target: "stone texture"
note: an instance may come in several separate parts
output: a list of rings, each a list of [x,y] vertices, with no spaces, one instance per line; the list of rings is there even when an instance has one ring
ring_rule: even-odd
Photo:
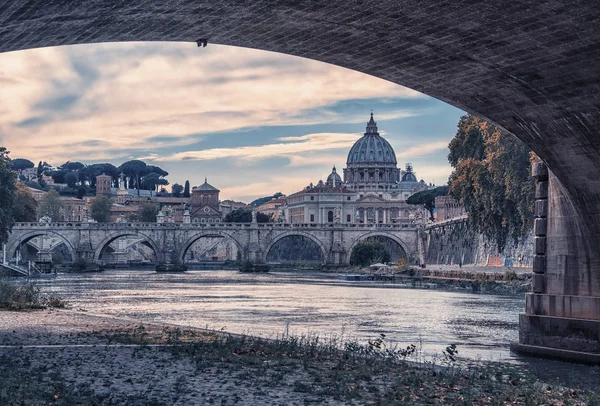
[[[245,260],[263,262],[269,251],[277,241],[288,236],[303,235],[315,242],[322,250],[327,263],[334,264],[348,264],[352,250],[355,244],[369,237],[384,236],[396,241],[404,250],[411,264],[418,258],[418,228],[397,224],[338,224],[334,226],[326,224],[230,223],[213,224],[147,223],[96,223],[86,224],[56,223],[48,225],[41,225],[37,223],[19,223],[14,226],[7,242],[7,256],[12,258],[19,245],[37,236],[46,235],[61,238],[74,256],[85,252],[93,262],[98,262],[104,249],[117,238],[132,235],[140,237],[155,251],[158,262],[169,262],[173,252],[180,261],[184,258],[186,252],[193,243],[204,236],[219,236],[232,239]]]
[[[377,2],[326,0],[305,1],[287,0],[222,1],[90,0],[84,2],[28,0],[0,0],[0,52],[57,45],[120,41],[198,41],[255,48],[311,58],[367,73],[417,90],[493,121],[528,144],[548,166],[554,175],[550,174],[546,288],[550,295],[600,296],[600,138],[597,133],[600,126],[600,31],[598,27],[600,9],[594,1],[560,0],[545,2],[526,0],[518,2],[500,1],[381,0]],[[545,320],[535,324],[539,340],[553,344],[543,336],[557,326],[553,321]],[[529,313],[521,324],[523,331],[541,317]],[[576,329],[581,325],[565,322],[561,327]],[[576,346],[578,340],[566,340]]]

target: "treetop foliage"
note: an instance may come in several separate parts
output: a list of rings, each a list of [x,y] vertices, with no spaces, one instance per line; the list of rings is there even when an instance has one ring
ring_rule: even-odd
[[[268,196],[262,197],[255,200],[250,203],[249,206],[253,207],[257,207],[269,201],[280,197],[284,195],[282,194],[284,193],[278,192],[270,196]]]
[[[16,185],[16,174],[12,169],[11,160],[9,157],[9,152],[4,147],[0,147],[0,243],[5,243],[14,223],[13,216],[13,211],[14,193]]]
[[[351,253],[350,262],[351,265],[368,266],[374,263],[385,263],[390,261],[390,255],[383,244],[378,241],[361,241],[355,245]]]
[[[449,186],[440,186],[432,189],[423,190],[412,195],[408,198],[406,202],[413,205],[421,205],[428,210],[432,219],[433,219],[433,211],[435,208],[435,198],[438,196],[446,196],[449,192]]]
[[[449,145],[450,151],[448,158],[454,170],[450,178],[450,194],[464,206],[469,216],[469,221],[474,230],[481,233],[491,241],[495,242],[501,251],[510,236],[516,242],[532,225],[535,188],[534,181],[530,174],[530,158],[531,152],[522,142],[512,135],[502,131],[491,123],[472,115],[467,115],[460,118],[456,135]]]
[[[21,172],[22,170],[35,167],[35,164],[31,161],[27,159],[21,158],[11,159],[11,168],[16,171]]]
[[[252,211],[241,208],[234,210],[226,215],[223,221],[229,223],[245,223],[243,222],[250,223],[252,220]],[[257,223],[268,223],[272,219],[268,215],[258,212],[257,215]]]

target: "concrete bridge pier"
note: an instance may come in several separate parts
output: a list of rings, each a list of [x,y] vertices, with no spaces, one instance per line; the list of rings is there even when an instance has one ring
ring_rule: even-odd
[[[520,315],[520,328],[519,343],[514,347],[518,351],[592,363],[600,363],[600,255],[598,233],[593,230],[593,222],[588,221],[558,178],[549,171],[543,163],[534,165],[533,174],[536,179],[535,225],[534,226],[536,254],[534,258],[532,292],[526,295],[526,312]]]

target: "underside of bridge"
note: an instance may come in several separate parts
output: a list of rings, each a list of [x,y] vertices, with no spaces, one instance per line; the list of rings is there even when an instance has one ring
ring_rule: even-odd
[[[165,2],[160,0],[17,1],[0,1],[0,52],[39,47],[83,43],[126,41],[197,41],[262,49],[310,58],[357,70],[407,86],[493,121],[526,142],[552,170],[547,207],[547,227],[544,231],[544,247],[538,259],[536,292],[528,298],[527,315],[522,317],[522,348],[532,345],[600,353],[600,137],[596,135],[600,122],[600,9],[595,2],[559,0],[541,2],[536,0],[506,1],[463,0],[450,2],[438,0],[409,1],[319,0],[310,1],[282,0]],[[567,306],[578,311],[557,311],[557,302]],[[584,337],[585,347],[578,346],[575,336]]]

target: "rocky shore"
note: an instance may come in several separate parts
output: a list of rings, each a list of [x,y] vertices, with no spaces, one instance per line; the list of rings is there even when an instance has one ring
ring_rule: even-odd
[[[317,337],[284,337],[268,340],[198,329],[181,329],[176,326],[152,324],[141,325],[135,320],[95,315],[77,309],[16,312],[0,311],[0,405],[200,405],[209,404],[232,405],[295,405],[318,404],[336,405],[361,404],[516,404],[583,405],[600,404],[599,392],[551,385],[537,381],[514,366],[493,363],[475,364],[461,361],[450,346],[436,359],[421,359],[417,348],[387,348],[384,335],[369,344],[324,342]]]

